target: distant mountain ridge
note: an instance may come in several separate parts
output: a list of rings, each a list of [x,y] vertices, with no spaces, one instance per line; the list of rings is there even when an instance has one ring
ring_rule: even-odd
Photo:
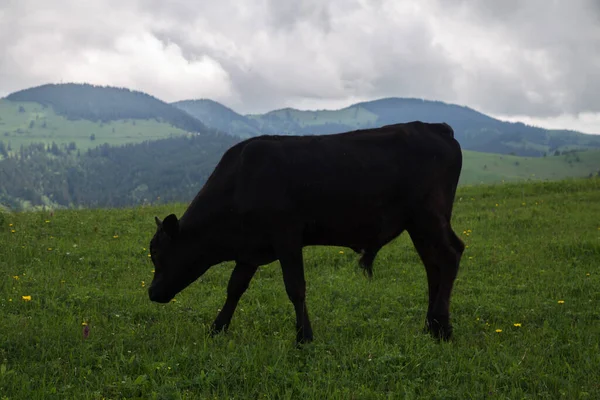
[[[172,105],[188,113],[192,116],[198,119],[207,125],[213,127],[231,135],[246,138],[262,134],[258,125],[254,120],[250,119],[215,101],[208,99],[199,99],[197,100],[186,100],[172,103]]]
[[[185,131],[201,133],[209,130],[201,121],[176,107],[145,93],[122,88],[84,84],[66,83],[68,84],[48,84],[15,92],[7,96],[6,100],[17,102],[35,102],[47,106],[52,106],[56,113],[72,120],[80,119],[105,122],[128,119],[154,119],[158,121],[166,122]]]
[[[296,134],[300,135],[327,134],[359,129],[373,128],[385,125],[418,120],[425,122],[446,122],[453,127],[456,137],[464,149],[482,152],[528,156],[541,156],[547,154],[572,150],[600,149],[600,136],[584,134],[579,132],[562,130],[549,130],[524,124],[501,121],[465,106],[420,99],[394,97],[359,103],[337,110],[304,111],[288,108],[271,111],[264,114],[242,115],[216,102],[204,102],[184,101],[173,104],[203,121],[207,125],[218,122],[214,127],[240,137],[253,136],[257,130],[263,134]]]
[[[426,122],[445,122],[451,125],[463,149],[481,152],[527,156],[539,156],[574,150],[600,149],[600,135],[591,135],[565,130],[549,130],[524,124],[501,121],[465,106],[421,99],[393,97],[358,103],[336,110],[304,111],[288,108],[271,111],[264,114],[242,115],[215,101],[207,99],[178,101],[170,104],[145,93],[122,88],[84,84],[67,83],[63,84],[49,84],[23,90],[11,94],[1,101],[11,102],[18,109],[20,102],[32,102],[51,109],[57,114],[71,120],[89,120],[97,123],[101,133],[103,124],[115,121],[140,120],[150,121],[146,128],[155,137],[169,136],[168,125],[180,129],[175,135],[187,132],[227,134],[242,139],[263,134],[300,135],[326,134],[378,127],[385,125],[418,120]],[[29,134],[34,141],[36,135],[31,128],[38,129],[38,112],[32,113],[27,110],[32,119],[25,125],[0,127],[4,136],[26,141]],[[132,130],[136,138],[119,135],[120,129],[113,126],[110,133],[117,137],[114,142],[135,142],[144,137],[144,132]],[[153,121],[167,125],[154,128]],[[50,134],[38,131],[47,141]],[[89,133],[82,132],[82,137],[90,137]],[[11,108],[5,104],[5,109]]]

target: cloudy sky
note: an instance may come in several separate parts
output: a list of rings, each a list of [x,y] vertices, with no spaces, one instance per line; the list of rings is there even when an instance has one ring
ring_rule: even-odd
[[[423,98],[462,104],[503,119],[518,120],[547,127],[576,129],[600,134],[600,0],[328,0],[211,0],[0,0],[0,97],[20,89],[52,82],[79,82],[126,87],[143,91],[166,101],[200,98],[212,98],[242,113],[261,112],[288,106],[304,109],[340,108],[356,102],[390,96]]]

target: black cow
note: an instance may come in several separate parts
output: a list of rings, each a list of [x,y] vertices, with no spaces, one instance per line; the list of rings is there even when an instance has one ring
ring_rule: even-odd
[[[309,245],[344,246],[362,254],[360,264],[371,277],[374,258],[381,247],[407,230],[426,268],[429,292],[429,304],[425,327],[437,338],[450,339],[452,332],[449,317],[449,301],[464,245],[451,228],[451,216],[456,188],[462,166],[462,151],[450,125],[413,122],[372,129],[320,136],[259,136],[236,144],[226,152],[205,184],[179,220],[172,213],[162,221],[156,218],[157,230],[149,246],[156,271],[148,294],[152,301],[166,303],[216,264],[231,260],[236,262],[228,285],[226,302],[212,325],[213,333],[227,329],[238,302],[259,266],[279,260],[287,293],[296,313],[297,343],[311,341],[313,336],[305,299],[305,283],[302,248]]]

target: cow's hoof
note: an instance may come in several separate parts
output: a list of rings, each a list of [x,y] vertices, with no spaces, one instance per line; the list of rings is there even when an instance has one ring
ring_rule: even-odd
[[[452,338],[452,332],[453,330],[448,317],[430,317],[428,316],[426,320],[426,325],[425,330],[435,338],[439,340],[448,341]]]
[[[225,333],[227,330],[227,325],[222,325],[218,326],[214,324],[212,324],[210,330],[210,336],[213,337],[214,337],[222,333]]]
[[[306,339],[300,340],[297,339],[295,343],[295,347],[298,349],[302,349],[305,346],[311,343],[313,340],[312,338],[308,339],[309,338],[304,338]]]
[[[305,335],[303,336],[299,334],[296,339],[296,346],[297,348],[301,348],[303,345],[311,343],[313,341],[313,337],[311,333],[311,335]]]

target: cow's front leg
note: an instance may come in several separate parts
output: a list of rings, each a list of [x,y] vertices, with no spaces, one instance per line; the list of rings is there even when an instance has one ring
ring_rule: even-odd
[[[239,300],[248,287],[250,281],[258,268],[259,266],[237,262],[234,268],[228,284],[226,301],[224,305],[215,320],[212,326],[212,334],[227,330]]]
[[[308,314],[305,298],[306,287],[304,274],[302,254],[302,248],[300,247],[294,250],[286,252],[280,256],[280,260],[284,282],[287,294],[294,307],[296,316],[296,332],[297,330],[296,341],[298,344],[311,342],[313,339],[313,334]]]

